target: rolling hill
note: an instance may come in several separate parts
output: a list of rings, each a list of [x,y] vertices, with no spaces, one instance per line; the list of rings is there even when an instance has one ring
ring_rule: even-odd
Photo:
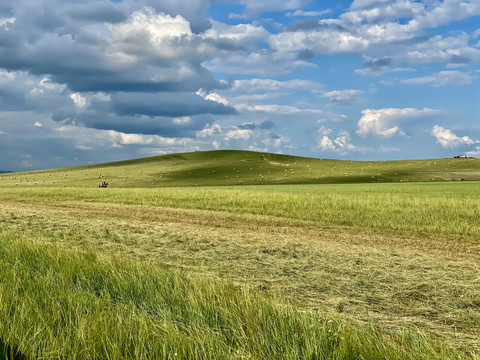
[[[2,174],[0,178],[0,186],[39,186],[96,187],[104,181],[109,183],[109,187],[141,187],[234,185],[279,184],[354,183],[424,181],[480,180],[480,159],[435,159],[388,161],[352,161],[310,158],[248,151],[222,150],[199,152],[171,154],[139,159],[91,165],[16,173]]]

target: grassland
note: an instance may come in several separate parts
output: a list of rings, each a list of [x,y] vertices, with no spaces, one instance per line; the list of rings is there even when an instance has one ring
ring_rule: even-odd
[[[120,358],[343,359],[479,359],[480,349],[480,182],[471,181],[253,186],[221,186],[148,188],[87,188],[89,180],[76,187],[73,183],[42,186],[5,184],[0,191],[0,306],[0,344],[8,345],[10,354],[17,352],[29,358]],[[112,165],[120,177],[129,172],[128,164]],[[474,165],[463,162],[465,172],[475,172]],[[69,169],[66,182],[77,169]],[[122,185],[132,187],[133,178]]]
[[[349,161],[307,158],[275,154],[241,151],[210,151],[165,155],[142,159],[75,167],[7,174],[0,175],[0,188],[13,186],[26,187],[42,186],[57,187],[96,187],[105,180],[112,188],[144,188],[174,186],[252,185],[281,184],[370,183],[395,182],[463,180],[480,180],[480,159],[434,159],[399,161]]]

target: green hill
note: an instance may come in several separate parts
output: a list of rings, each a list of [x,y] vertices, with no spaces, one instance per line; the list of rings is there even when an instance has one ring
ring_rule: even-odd
[[[74,167],[5,174],[0,175],[0,186],[59,186],[96,187],[104,181],[109,183],[109,187],[148,187],[271,184],[346,183],[396,182],[409,181],[480,180],[480,159],[435,159],[388,161],[352,161],[321,159],[245,151],[223,150],[172,154],[132,160]]]

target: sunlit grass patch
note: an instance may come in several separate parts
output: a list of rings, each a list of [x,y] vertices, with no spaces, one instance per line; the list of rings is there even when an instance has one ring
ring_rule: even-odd
[[[17,234],[1,233],[0,238],[0,256],[4,263],[0,270],[0,339],[30,358],[54,359],[61,358],[132,359],[153,358],[176,359],[248,358],[255,359],[412,359],[444,359],[462,358],[451,351],[415,332],[386,333],[372,326],[355,327],[338,319],[329,319],[319,314],[299,312],[291,307],[242,287],[208,278],[185,274],[124,259],[100,255],[94,250],[74,251],[38,244]]]

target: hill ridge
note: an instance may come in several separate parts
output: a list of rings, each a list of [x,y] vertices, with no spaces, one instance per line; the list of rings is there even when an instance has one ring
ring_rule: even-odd
[[[432,159],[365,161],[325,159],[240,150],[214,150],[167,154],[143,158],[62,168],[3,174],[0,177],[0,186],[67,186],[94,187],[103,182],[108,182],[110,187],[204,186],[291,184],[349,183],[423,181],[480,180],[480,159]]]

